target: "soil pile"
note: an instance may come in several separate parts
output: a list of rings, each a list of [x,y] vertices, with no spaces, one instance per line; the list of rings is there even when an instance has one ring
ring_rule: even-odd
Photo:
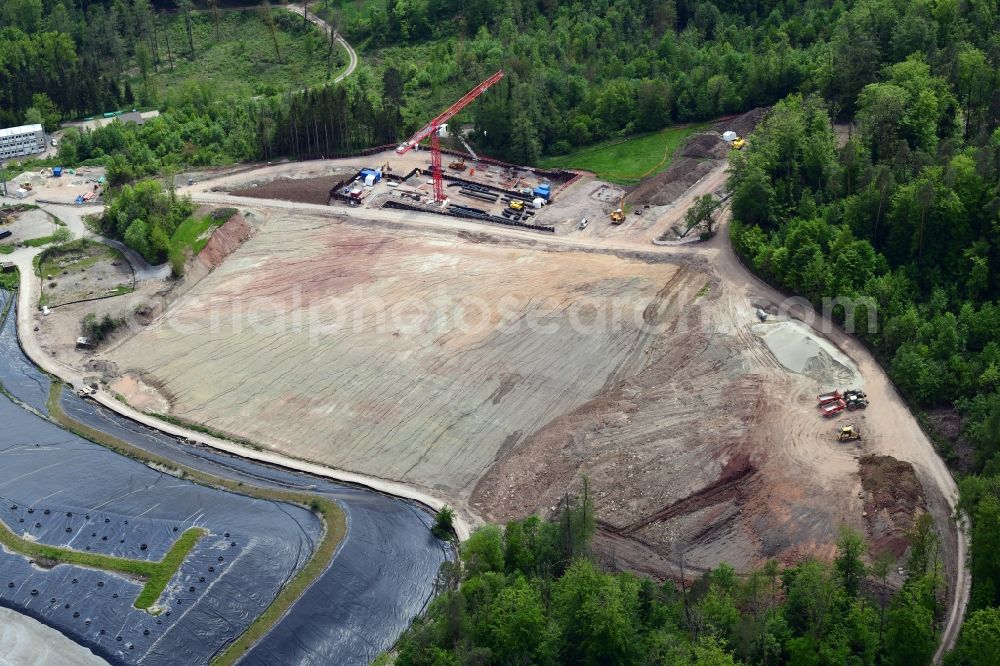
[[[295,202],[325,205],[329,202],[329,190],[342,181],[348,174],[344,173],[318,177],[297,179],[283,178],[238,190],[234,190],[230,193],[237,196],[267,199],[277,199]]]
[[[18,175],[10,182],[16,184],[16,187],[21,187],[24,183],[28,183],[35,187],[44,184],[45,180],[43,176],[37,172],[27,171]]]
[[[750,135],[767,114],[771,107],[759,107],[734,118],[722,121],[716,124],[714,128],[721,133],[725,131],[734,131],[738,135],[742,137],[746,137]]]
[[[692,186],[716,167],[720,161],[715,159],[684,157],[683,152],[681,157],[674,159],[670,166],[667,170],[647,180],[636,187],[626,198],[627,203],[633,206],[645,205],[654,206],[661,206],[670,205]]]
[[[927,511],[923,487],[917,477],[911,463],[902,461],[890,456],[876,455],[866,455],[859,459],[859,473],[862,485],[867,536],[872,554],[889,553],[898,558],[904,554],[909,544],[907,533],[913,526],[917,517]]]
[[[720,135],[715,133],[705,133],[696,135],[686,142],[679,153],[681,157],[700,159],[725,159],[731,148],[725,141],[723,141]]]
[[[669,168],[638,185],[627,197],[628,203],[634,206],[640,205],[663,206],[671,204],[727,157],[730,147],[721,137],[722,132],[731,130],[744,137],[750,135],[769,110],[768,108],[758,108],[741,115],[718,123],[709,131],[695,135],[687,140],[679,149]]]

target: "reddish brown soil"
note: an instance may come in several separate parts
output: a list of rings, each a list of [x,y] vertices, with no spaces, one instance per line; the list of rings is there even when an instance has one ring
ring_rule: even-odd
[[[912,465],[889,456],[879,455],[867,455],[859,458],[859,473],[861,478],[865,511],[865,525],[871,553],[889,553],[898,558],[904,554],[909,544],[906,534],[913,527],[916,517],[927,511],[923,487],[917,478]]]
[[[578,409],[557,418],[501,455],[475,488],[469,503],[490,520],[503,521],[540,511],[547,515],[566,492],[579,492],[583,476],[589,478],[598,524],[594,550],[606,565],[660,577],[677,575],[680,558],[705,569],[724,561],[745,570],[772,556],[789,563],[806,555],[829,556],[846,509],[843,501],[832,501],[822,485],[828,478],[847,481],[856,470],[856,462],[844,454],[850,464],[831,466],[824,476],[814,474],[815,452],[797,452],[783,443],[799,431],[791,423],[774,436],[763,422],[781,413],[797,414],[785,408],[791,385],[753,335],[741,333],[736,339],[713,334],[727,320],[726,303],[705,274],[692,267],[681,270],[663,289],[663,298],[648,311],[647,321],[660,327],[660,334],[643,357],[622,368],[606,389]],[[742,330],[751,309],[732,311]],[[813,413],[806,412],[806,427],[817,428]],[[708,280],[709,295],[701,297]]]
[[[235,214],[228,221],[212,234],[211,238],[196,258],[196,262],[210,271],[220,265],[224,259],[241,246],[243,242],[251,238],[254,232],[254,228],[241,214]]]
[[[236,196],[251,197],[265,199],[276,199],[304,203],[324,205],[328,203],[330,189],[345,178],[346,174],[297,179],[282,178],[253,187],[237,190],[230,192]]]
[[[692,494],[636,521],[619,531],[623,535],[633,534],[655,522],[661,522],[735,499],[740,493],[741,486],[757,471],[746,454],[738,451],[726,464],[717,480]]]

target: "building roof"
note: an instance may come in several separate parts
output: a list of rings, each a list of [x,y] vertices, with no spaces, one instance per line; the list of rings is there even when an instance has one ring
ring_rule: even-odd
[[[23,126],[0,129],[0,138],[42,131],[42,124],[33,124]]]
[[[144,119],[141,114],[137,111],[131,111],[118,116],[118,119],[123,122],[134,122],[140,125],[144,125]]]

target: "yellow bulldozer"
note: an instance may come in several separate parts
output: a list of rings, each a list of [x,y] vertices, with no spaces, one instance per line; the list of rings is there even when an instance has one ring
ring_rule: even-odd
[[[620,224],[624,221],[625,217],[624,208],[624,196],[623,196],[619,207],[610,213],[610,219],[612,224]]]
[[[845,425],[838,431],[838,441],[843,442],[850,441],[861,440],[862,436],[859,430],[852,425]]]

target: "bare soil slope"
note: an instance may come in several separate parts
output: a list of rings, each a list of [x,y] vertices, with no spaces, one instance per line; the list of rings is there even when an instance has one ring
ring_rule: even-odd
[[[757,323],[751,304],[719,283],[706,272],[682,271],[666,289],[669,294],[657,315],[663,327],[643,357],[643,363],[582,406],[545,426],[492,468],[478,484],[470,502],[488,518],[501,521],[555,506],[567,488],[578,490],[584,475],[591,480],[601,531],[597,545],[612,565],[663,576],[682,555],[697,567],[709,567],[724,561],[745,569],[773,556],[789,563],[806,555],[831,556],[838,524],[846,522],[862,528],[857,456],[860,449],[834,441],[838,420],[827,422],[815,411],[815,394],[844,375],[837,365],[817,362],[827,353],[818,347],[801,372],[791,372],[780,364],[753,328]]]
[[[282,214],[265,221],[257,234],[167,310],[167,314],[113,352],[115,362],[172,398],[171,413],[291,454],[351,470],[412,482],[461,499],[495,459],[557,416],[572,411],[601,391],[616,373],[637,363],[652,340],[646,331],[681,270],[670,262],[649,264],[608,255],[575,252],[559,253],[483,244]]]
[[[665,576],[681,556],[703,568],[725,561],[744,569],[773,556],[790,563],[805,555],[831,556],[839,523],[866,528],[858,460],[865,447],[836,443],[835,430],[845,419],[823,420],[814,407],[816,393],[857,380],[857,368],[835,348],[793,321],[760,322],[742,290],[718,279],[715,266],[703,257],[668,255],[648,261],[584,251],[542,251],[522,242],[448,236],[274,210],[256,218],[254,236],[234,227],[243,244],[146,328],[109,355],[126,374],[118,386],[136,385],[145,404],[156,404],[155,390],[172,414],[310,461],[423,486],[494,521],[549,511],[586,476],[591,480],[600,527],[598,549],[618,566]],[[862,415],[851,415],[868,438],[880,436]]]

